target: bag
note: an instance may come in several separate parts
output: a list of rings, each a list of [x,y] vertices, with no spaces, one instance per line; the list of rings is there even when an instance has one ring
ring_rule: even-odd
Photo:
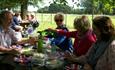
[[[39,26],[39,22],[38,21],[34,21],[36,22],[32,23],[32,25],[34,29],[38,27]]]

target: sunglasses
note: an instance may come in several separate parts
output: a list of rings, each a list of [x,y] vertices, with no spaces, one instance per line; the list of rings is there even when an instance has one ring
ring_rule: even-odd
[[[56,19],[55,22],[60,22],[58,21],[62,22],[64,20],[60,19]]]

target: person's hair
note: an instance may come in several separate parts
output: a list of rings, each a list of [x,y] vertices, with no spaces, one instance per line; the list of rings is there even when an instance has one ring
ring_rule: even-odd
[[[77,16],[74,20],[74,25],[75,29],[76,29],[80,28],[81,30],[86,31],[90,29],[91,27],[90,21],[89,20],[87,16],[83,16],[79,18]]]
[[[32,13],[29,15],[34,16],[35,16],[35,13]]]
[[[63,18],[61,19],[64,20],[64,16],[63,13],[59,13],[61,12],[57,13],[54,17],[54,21],[57,17]]]
[[[12,12],[8,11],[2,11],[0,14],[0,25],[3,25],[5,20],[7,19],[7,15]]]
[[[13,16],[19,16],[21,14],[19,12],[15,12],[15,15]]]
[[[101,39],[106,41],[107,39],[107,41],[111,38],[114,33],[114,27],[110,18],[106,16],[97,16],[99,17],[95,17],[93,20],[93,25],[97,28],[98,28],[101,34]]]

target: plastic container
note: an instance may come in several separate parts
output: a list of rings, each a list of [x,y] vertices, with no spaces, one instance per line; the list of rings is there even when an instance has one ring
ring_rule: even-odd
[[[33,29],[32,25],[29,25],[27,31],[27,32],[29,35],[33,33]]]
[[[37,47],[37,51],[38,53],[42,53],[43,51],[43,43],[44,45],[43,36],[41,32],[40,33],[40,34],[38,38]]]

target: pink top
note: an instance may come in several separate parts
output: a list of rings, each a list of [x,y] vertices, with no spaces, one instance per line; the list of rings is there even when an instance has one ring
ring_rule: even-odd
[[[77,31],[65,32],[61,30],[57,31],[59,34],[67,36],[67,37],[71,37],[75,38],[74,45],[73,44],[74,50],[75,55],[80,56],[86,54],[86,53],[91,46],[96,40],[96,35],[91,31],[93,30],[89,30],[85,33],[87,34],[83,34],[85,35],[80,39],[78,39],[78,32]]]

